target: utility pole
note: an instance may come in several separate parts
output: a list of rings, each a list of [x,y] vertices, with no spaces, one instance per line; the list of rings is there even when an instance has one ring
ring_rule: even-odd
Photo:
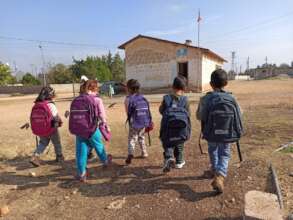
[[[234,74],[235,70],[235,63],[236,53],[237,52],[233,51],[231,53],[231,70]]]
[[[266,67],[268,67],[268,59],[266,55],[265,60]]]
[[[247,59],[246,66],[246,71],[249,71],[250,60],[249,56]]]
[[[42,71],[41,71],[43,75],[43,86],[46,86],[47,82],[46,84],[45,68],[45,60],[43,50],[41,43],[40,42],[39,48],[41,52],[42,64]]]
[[[240,65],[240,69],[239,74],[243,73],[242,72],[242,65]]]

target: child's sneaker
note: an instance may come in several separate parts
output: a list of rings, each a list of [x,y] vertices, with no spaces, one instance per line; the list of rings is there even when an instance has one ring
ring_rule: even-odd
[[[129,154],[131,155],[128,155],[127,160],[126,158],[125,162],[127,165],[131,164],[132,158],[133,160],[133,155]]]
[[[110,165],[111,165],[112,161],[112,156],[113,155],[109,154],[108,153],[107,160],[104,162],[103,167],[106,168]]]
[[[61,163],[65,161],[63,160],[65,160],[63,155],[58,155],[57,154],[55,162],[56,161],[57,163]]]
[[[172,158],[170,158],[166,160],[165,161],[163,168],[163,172],[165,172],[163,173],[170,172],[171,168],[173,168],[175,164],[175,160]]]
[[[34,155],[33,155],[30,161],[31,164],[36,167],[39,167],[41,164],[39,157],[40,156]]]
[[[148,153],[146,152],[142,152],[141,157],[142,158],[147,158],[148,157]]]
[[[182,169],[186,162],[184,161],[180,162],[182,163],[176,163],[175,166],[176,169]]]
[[[78,175],[74,178],[77,180],[84,183],[85,182],[86,182],[88,174],[86,173],[88,172],[84,173],[83,175]]]

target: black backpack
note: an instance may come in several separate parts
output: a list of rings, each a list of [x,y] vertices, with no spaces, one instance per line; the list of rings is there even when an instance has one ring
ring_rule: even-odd
[[[189,114],[185,107],[187,103],[187,98],[186,96],[182,96],[177,100],[173,99],[170,95],[166,95],[163,100],[165,104],[166,108],[166,110],[164,111],[161,123],[161,139],[164,144],[169,145],[175,145],[183,143],[189,139],[190,137],[191,130],[190,119]]]
[[[239,107],[234,98],[230,93],[223,91],[212,92],[207,95],[206,100],[207,105],[204,113],[203,111],[202,126],[202,130],[203,138],[210,142],[219,142],[230,143],[237,142],[240,138],[243,132],[243,128],[241,119],[241,115]]]

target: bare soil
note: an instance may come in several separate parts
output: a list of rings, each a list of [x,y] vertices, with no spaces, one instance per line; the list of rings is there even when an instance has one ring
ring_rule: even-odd
[[[125,126],[125,116],[122,98],[105,99],[105,104],[118,103],[113,107],[107,110],[108,118],[113,134],[113,139],[107,149],[114,157],[112,166],[105,170],[97,160],[89,164],[90,177],[88,182],[84,184],[74,181],[75,167],[75,154],[74,137],[68,132],[68,121],[64,118],[64,126],[60,129],[66,162],[62,164],[55,164],[54,159],[54,151],[52,146],[42,157],[43,165],[38,168],[33,168],[29,163],[29,158],[35,147],[35,140],[30,130],[20,130],[19,126],[27,122],[34,98],[30,97],[12,99],[6,98],[0,99],[0,120],[1,124],[0,141],[0,207],[7,204],[11,212],[2,219],[241,219],[244,205],[244,194],[250,190],[259,190],[269,192],[274,192],[269,167],[271,161],[276,168],[284,198],[285,209],[284,214],[293,213],[293,177],[289,176],[293,169],[293,153],[272,152],[280,146],[293,140],[293,79],[278,79],[276,80],[246,81],[231,82],[228,88],[237,98],[244,113],[245,134],[241,140],[241,144],[244,160],[240,165],[235,146],[233,152],[226,184],[225,192],[221,195],[216,195],[210,185],[211,180],[204,178],[203,174],[209,167],[208,154],[201,155],[198,148],[198,138],[200,127],[193,114],[192,119],[192,137],[185,147],[186,166],[181,170],[173,170],[167,175],[162,174],[162,149],[158,136],[160,117],[158,110],[160,95],[150,95],[151,106],[155,123],[155,129],[152,133],[152,145],[148,148],[149,158],[145,159],[135,158],[131,166],[125,166],[124,161],[127,154],[127,130]],[[62,115],[69,107],[70,100],[63,97],[56,100],[57,107]],[[118,201],[125,199],[121,209],[107,209],[108,205],[117,200]],[[191,107],[194,114],[199,98],[199,94],[189,94],[192,101]],[[30,172],[35,172],[37,177],[31,177]],[[203,140],[204,151],[208,150]],[[136,156],[140,155],[139,148]]]

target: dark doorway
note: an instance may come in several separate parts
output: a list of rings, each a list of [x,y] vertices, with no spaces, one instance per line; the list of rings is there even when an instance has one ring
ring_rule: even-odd
[[[181,62],[183,63],[178,63],[178,75],[182,75],[183,76],[188,80],[188,62]]]

